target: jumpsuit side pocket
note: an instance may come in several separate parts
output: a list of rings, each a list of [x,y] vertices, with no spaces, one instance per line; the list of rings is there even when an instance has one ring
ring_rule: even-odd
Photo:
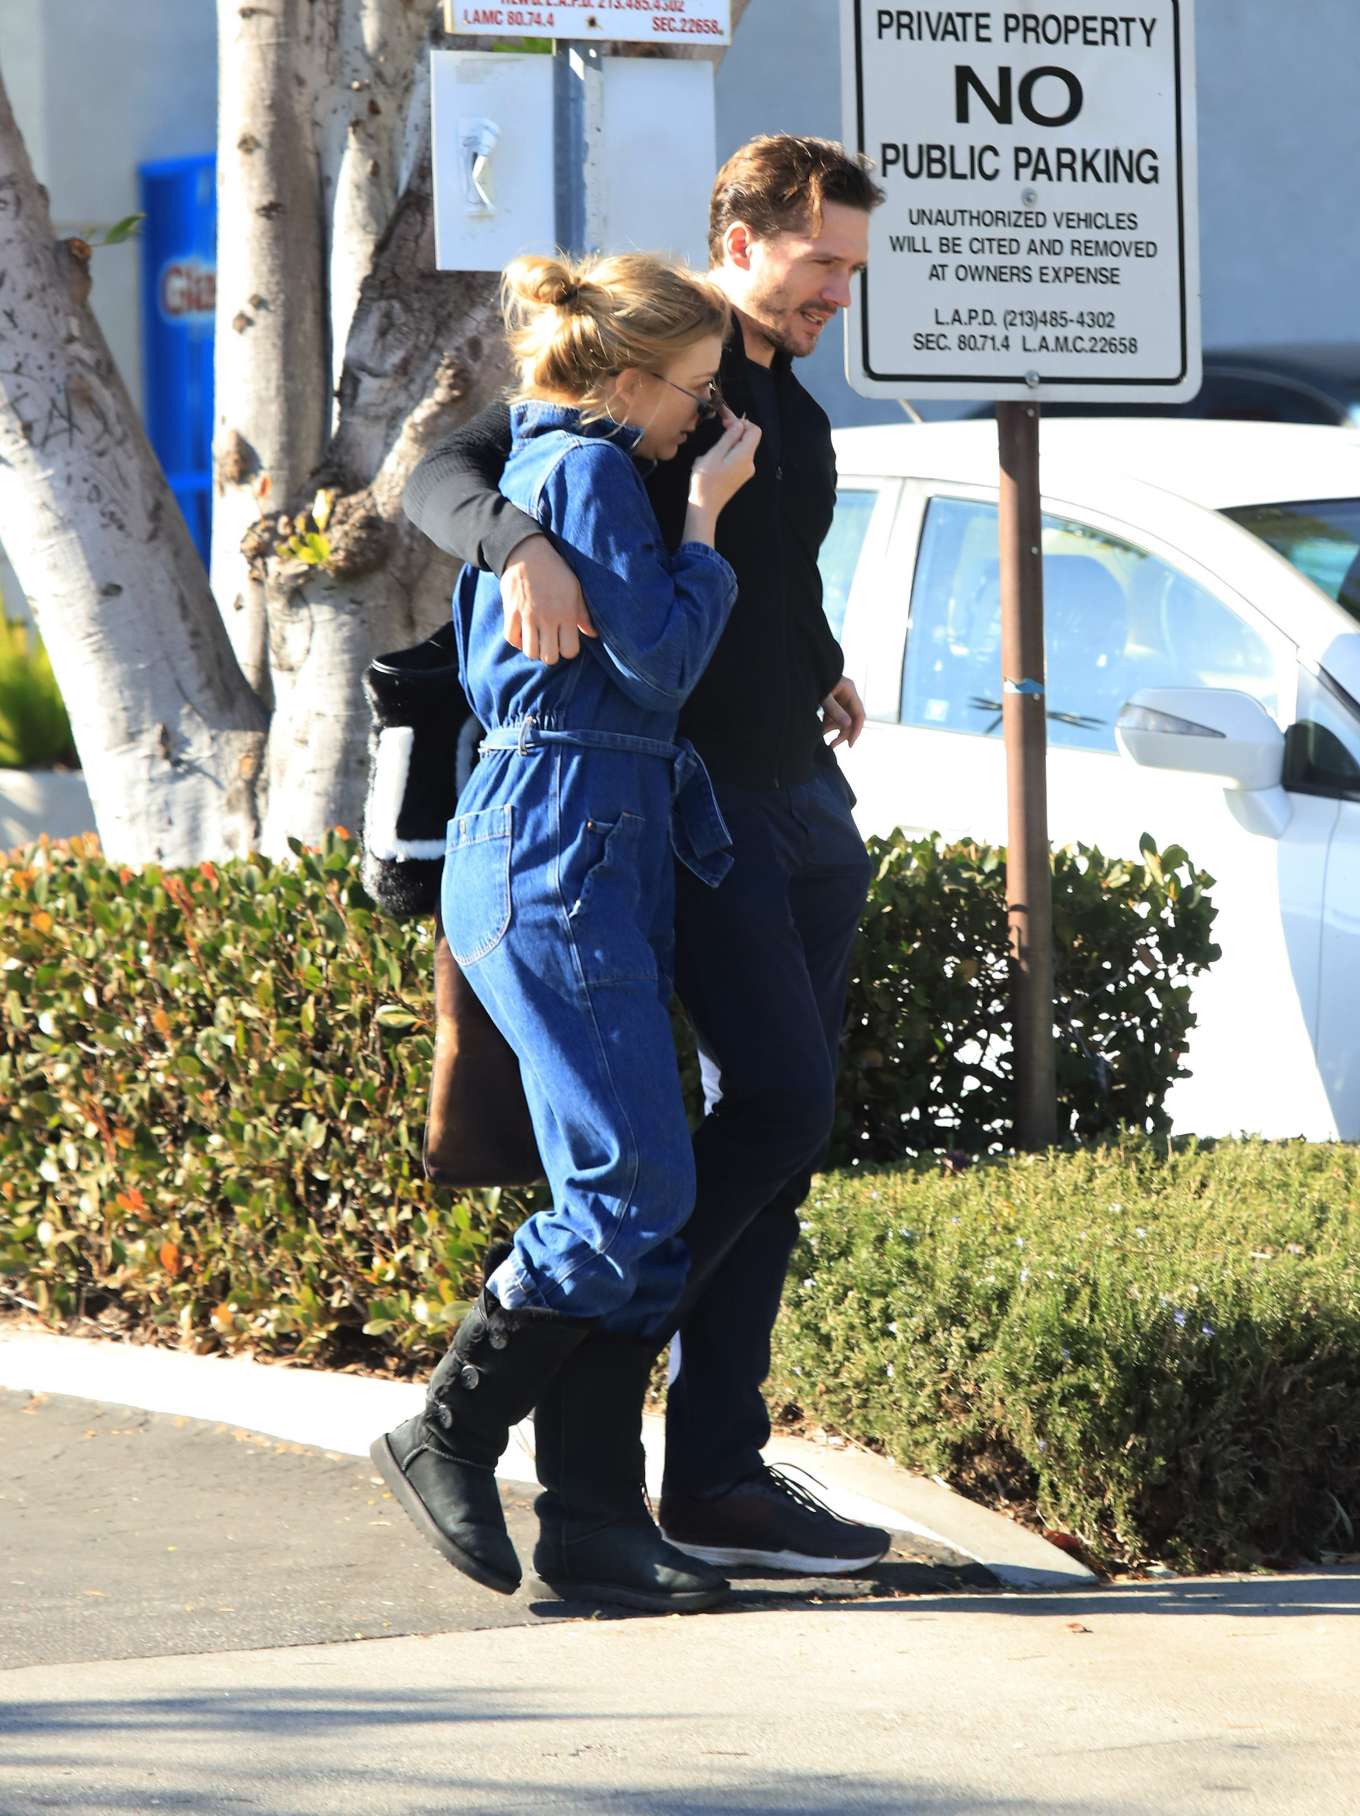
[[[584,826],[581,848],[585,865],[581,874],[575,901],[569,910],[568,919],[575,924],[587,912],[594,894],[603,881],[605,887],[613,879],[636,871],[636,847],[644,826],[642,818],[624,810],[615,820],[589,819]]]
[[[591,819],[585,823],[572,866],[575,876],[574,900],[567,913],[567,924],[587,987],[655,980],[658,964],[642,922],[641,871],[646,823],[640,816],[624,810],[613,820]]]
[[[448,823],[443,896],[443,916],[450,952],[464,969],[489,955],[505,936],[512,918],[511,867],[513,808],[507,804],[458,815]]]

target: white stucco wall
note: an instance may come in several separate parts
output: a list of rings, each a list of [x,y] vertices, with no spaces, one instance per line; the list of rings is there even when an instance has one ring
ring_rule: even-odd
[[[146,160],[213,151],[216,125],[216,29],[214,0],[42,0],[2,0],[0,7],[0,68],[38,176],[50,193],[55,229],[61,234],[104,229],[138,209],[136,166]],[[135,241],[95,251],[93,302],[113,352],[135,397],[141,394],[139,254]]]
[[[213,0],[10,0],[0,0],[0,71],[38,176],[49,191],[56,231],[61,235],[98,233],[138,209],[137,165],[143,161],[214,150],[216,119],[216,24]],[[142,395],[140,255],[136,240],[94,252],[92,302],[117,362],[135,398]],[[0,553],[0,589],[12,616],[20,604],[18,585]]]
[[[1356,230],[1356,173],[1360,168],[1360,112],[1355,97],[1360,55],[1360,0],[1197,0],[1197,32],[1201,245],[1205,345],[1255,340],[1360,340],[1360,234]],[[719,157],[725,157],[754,132],[794,131],[840,137],[838,0],[752,0],[717,80]],[[829,329],[803,375],[838,425],[897,419],[897,406],[858,398],[843,380],[843,333]]]

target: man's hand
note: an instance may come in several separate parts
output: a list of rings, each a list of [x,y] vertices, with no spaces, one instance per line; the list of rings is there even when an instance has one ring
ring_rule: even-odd
[[[843,676],[821,704],[823,730],[836,733],[828,747],[833,750],[842,744],[854,746],[865,722],[865,711],[856,687],[849,677]]]
[[[531,659],[554,665],[560,658],[575,658],[580,652],[580,636],[597,636],[576,577],[568,563],[559,555],[545,536],[533,534],[515,547],[500,577],[506,640]]]

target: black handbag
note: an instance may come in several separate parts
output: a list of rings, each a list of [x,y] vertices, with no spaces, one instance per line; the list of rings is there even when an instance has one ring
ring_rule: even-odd
[[[369,782],[363,824],[361,876],[365,889],[383,912],[398,921],[436,913],[444,856],[446,828],[471,765],[480,731],[460,684],[453,626],[449,624],[419,645],[375,658],[364,673],[363,686],[371,711]],[[459,775],[462,746],[467,746],[464,773]]]
[[[459,683],[452,624],[415,647],[375,658],[362,679],[371,712],[370,776],[362,835],[361,880],[377,907],[394,920],[435,916],[435,1046],[423,1154],[425,1173],[433,1183],[461,1188],[532,1184],[543,1176],[517,1057],[469,986],[448,945],[438,916],[447,824],[474,761],[482,732]]]

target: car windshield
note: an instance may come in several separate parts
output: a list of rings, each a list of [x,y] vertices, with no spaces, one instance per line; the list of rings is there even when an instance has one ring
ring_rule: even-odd
[[[1360,498],[1270,503],[1228,509],[1223,513],[1268,544],[1360,622]]]

